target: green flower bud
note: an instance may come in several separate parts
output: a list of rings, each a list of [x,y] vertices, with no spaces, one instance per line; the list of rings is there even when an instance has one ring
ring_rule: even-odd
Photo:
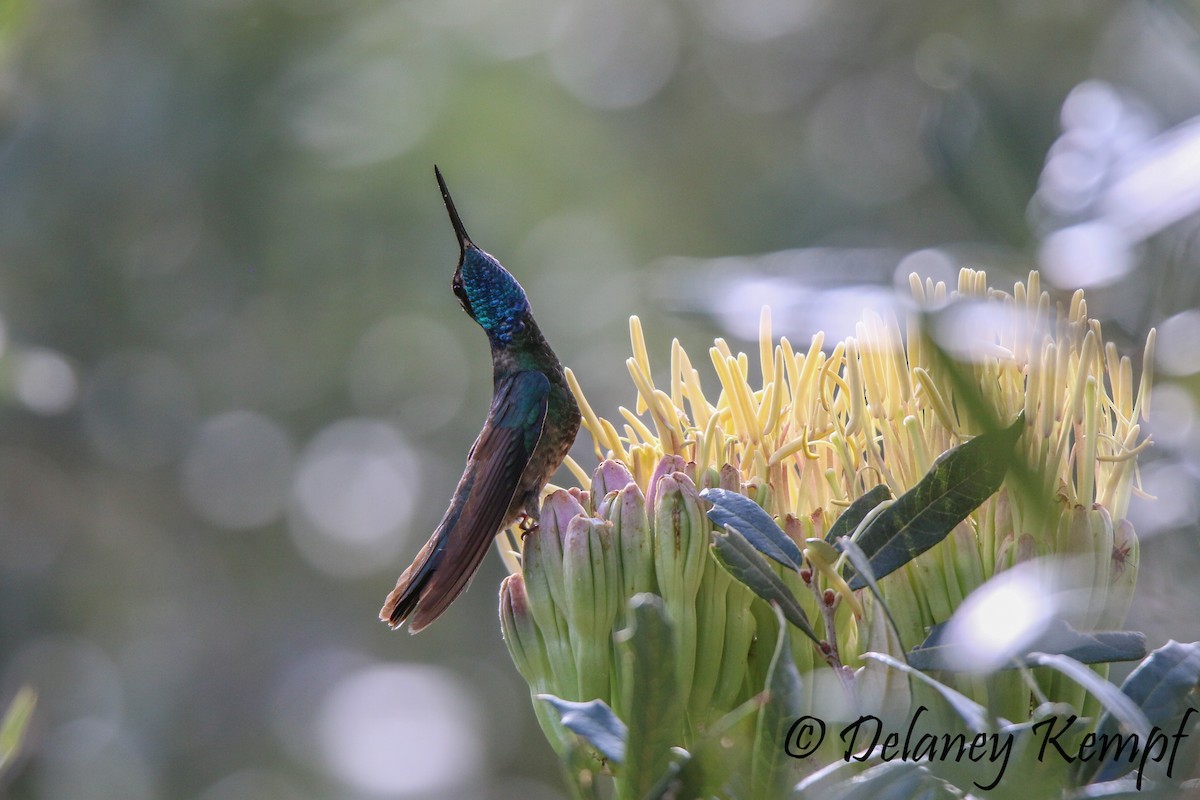
[[[745,484],[743,493],[770,513],[771,503],[773,496],[773,492],[769,484],[759,477],[755,476]]]
[[[695,722],[702,723],[713,718],[714,712],[719,713],[729,709],[714,708],[713,697],[720,675],[726,627],[727,603],[727,594],[733,578],[711,558],[706,560],[701,585],[696,601],[697,632],[695,665],[689,707],[690,718]]]
[[[1138,576],[1140,557],[1140,547],[1139,540],[1133,525],[1128,519],[1119,519],[1116,524],[1113,533],[1113,546],[1110,562],[1110,580],[1108,593],[1103,613],[1097,629],[1104,630],[1118,629],[1122,627],[1131,604]]]
[[[1088,590],[1088,603],[1083,615],[1084,626],[1094,629],[1104,612],[1111,573],[1114,534],[1111,517],[1099,504],[1087,509],[1077,505],[1060,517],[1055,543],[1057,555],[1063,559],[1064,585]]]
[[[956,608],[962,603],[963,599],[984,582],[983,565],[979,542],[971,525],[965,520],[953,529],[939,549],[943,558],[944,577],[951,603]]]
[[[717,709],[727,710],[735,707],[750,695],[746,690],[747,667],[757,631],[757,623],[751,607],[755,600],[753,593],[741,583],[731,579],[725,597],[726,606],[723,643],[721,648],[720,669],[716,685],[713,690],[713,706]],[[804,641],[803,652],[808,656],[810,669],[812,648]],[[797,665],[802,673],[806,669],[800,661]]]
[[[1016,547],[1014,534],[1010,531],[997,540],[994,567],[994,574],[1012,567],[1015,556]]]
[[[583,508],[588,509],[592,508],[591,492],[575,487],[570,487],[566,490]]]
[[[748,698],[762,691],[766,687],[770,664],[779,635],[779,620],[774,609],[768,603],[756,598],[750,606],[750,613],[755,622],[756,635],[748,650],[745,669],[747,691],[745,695]],[[807,637],[789,635],[788,639],[794,656],[800,664],[799,657],[802,651],[813,652],[813,647]],[[798,671],[804,672],[803,667],[798,667]]]
[[[610,703],[610,666],[613,662],[612,647],[612,630],[621,598],[619,569],[613,539],[611,523],[579,515],[570,521],[563,540],[563,569],[566,593],[565,612],[574,664],[577,670],[579,680],[577,695],[580,700],[600,699]]]
[[[895,720],[905,717],[908,713],[912,698],[908,675],[874,660],[869,660],[855,672],[855,686],[861,712]],[[865,616],[864,621],[867,631],[864,651],[881,652],[892,656],[901,661],[905,659],[904,648],[887,618],[886,613],[872,594],[865,592],[862,601]]]
[[[859,640],[860,631],[853,610],[847,602],[839,602],[834,612],[832,636],[827,632],[824,638],[833,640],[836,644],[840,660],[845,664],[852,666],[857,659],[857,654],[861,651]],[[856,597],[855,606],[861,609],[861,604]],[[827,588],[826,593],[833,591]]]
[[[941,575],[946,588],[947,597],[952,608],[957,608],[963,601],[965,594],[957,573],[957,563],[954,539],[954,531],[952,531],[935,551],[941,553]]]
[[[1114,548],[1114,527],[1111,516],[1103,506],[1095,503],[1088,513],[1088,527],[1091,538],[1093,567],[1091,587],[1091,597],[1087,622],[1088,626],[1096,629],[1105,612],[1108,602],[1109,587],[1112,579],[1112,564]]]
[[[921,554],[906,565],[913,576],[913,588],[928,609],[932,622],[937,623],[944,622],[949,619],[955,607],[947,587],[941,552],[942,548],[934,548]]]
[[[548,661],[552,666],[558,695],[570,699],[592,699],[574,697],[578,682],[577,670],[572,659],[567,623],[564,616],[566,608],[566,593],[563,570],[562,540],[571,519],[580,515],[586,516],[584,509],[570,493],[558,489],[542,503],[539,527],[524,536],[522,549],[523,557],[522,569],[529,608],[544,638]]]
[[[656,504],[656,498],[658,490],[658,485],[662,478],[682,471],[686,464],[682,456],[672,455],[667,455],[660,460],[648,481],[646,495],[646,504],[648,508],[654,508]]]
[[[663,475],[650,487],[657,492],[652,506],[654,514],[654,551],[655,573],[660,594],[677,633],[678,668],[682,697],[690,694],[696,651],[696,598],[709,554],[711,528],[694,485],[682,471]]]
[[[739,471],[730,464],[724,463],[720,470],[719,488],[737,492],[741,492],[741,480]]]
[[[546,644],[532,616],[522,574],[511,574],[502,581],[500,592],[500,617],[504,639],[514,663],[530,688],[532,698],[543,692],[558,694],[560,690],[553,677],[553,672],[547,659]],[[565,758],[570,749],[570,736],[544,704],[533,699],[534,711],[544,735],[561,758]]]
[[[634,478],[625,465],[618,461],[611,459],[607,459],[593,472],[590,496],[594,504],[593,509],[596,517],[603,518],[608,516],[604,506],[614,492],[619,491],[627,486],[634,483]]]
[[[991,502],[984,505],[988,511],[985,523],[980,525],[980,548],[985,577],[990,577],[1002,569],[999,555],[1006,539],[1012,541],[1014,526],[1012,502],[1007,487],[1001,487]]]
[[[821,509],[817,509],[806,517],[802,518],[790,513],[785,514],[781,526],[784,531],[799,547],[803,548],[807,539],[824,539],[826,531],[824,520],[825,514]]]
[[[653,549],[653,535],[647,514],[645,498],[636,483],[630,483],[618,491],[610,494],[610,498],[606,499],[606,518],[613,524],[613,534],[617,549],[621,584],[620,593],[622,614],[627,600],[636,594],[644,592],[653,592],[657,591]]]
[[[926,627],[932,620],[926,621],[926,615],[919,602],[917,592],[912,588],[910,570],[906,567],[884,578],[879,582],[880,590],[898,628],[898,635],[903,645],[910,649],[921,643],[925,639]]]
[[[548,611],[564,603],[564,595],[562,569],[562,538],[571,519],[579,514],[587,514],[581,504],[566,490],[557,490],[544,499],[541,509],[539,526],[522,537],[523,571],[532,610],[540,625]]]
[[[523,575],[511,574],[502,581],[499,594],[500,604],[499,608],[503,637],[515,664],[534,693],[551,691],[552,681],[550,666],[546,659],[545,642],[539,631],[529,608]]]
[[[1017,538],[1013,561],[1013,565],[1033,560],[1038,555],[1037,548],[1037,542],[1034,536],[1028,533],[1023,533]]]
[[[712,529],[703,508],[703,503],[692,481],[685,474],[664,475],[656,484],[657,496],[653,501],[648,497],[646,506],[652,506],[654,511],[655,565],[656,576],[665,599],[667,594],[694,598],[700,582],[708,555]]]

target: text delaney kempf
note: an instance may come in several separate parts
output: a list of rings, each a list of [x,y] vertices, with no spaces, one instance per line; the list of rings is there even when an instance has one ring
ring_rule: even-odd
[[[1017,732],[976,733],[972,736],[919,730],[917,721],[928,709],[923,705],[917,708],[905,732],[885,730],[882,719],[865,714],[839,731],[839,739],[846,746],[842,756],[845,762],[875,760],[890,761],[978,763],[994,767],[985,777],[993,778],[988,784],[976,779],[975,785],[983,791],[998,786],[1007,769]],[[1062,719],[1054,715],[1041,720],[1027,730],[1038,740],[1037,761],[1058,757],[1067,763],[1098,761],[1124,762],[1136,766],[1137,788],[1141,790],[1143,773],[1147,764],[1167,762],[1166,777],[1172,777],[1177,753],[1195,708],[1188,708],[1174,733],[1169,735],[1156,726],[1143,738],[1136,733],[1086,734],[1073,749],[1060,740],[1078,719],[1075,715]],[[805,759],[819,748],[826,735],[826,723],[817,717],[803,716],[793,723],[784,742],[788,756]]]

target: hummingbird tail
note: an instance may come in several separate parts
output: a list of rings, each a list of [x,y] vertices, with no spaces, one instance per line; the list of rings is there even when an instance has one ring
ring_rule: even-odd
[[[432,575],[441,554],[435,546],[436,535],[422,549],[415,560],[400,576],[395,587],[386,599],[380,613],[380,619],[396,630],[408,619],[422,599],[422,594]],[[424,625],[418,626],[415,622],[410,627],[410,633],[417,633]]]
[[[469,453],[468,462],[444,517],[410,566],[403,572],[381,611],[380,618],[396,628],[407,622],[410,633],[416,633],[438,618],[467,588],[481,564],[496,535],[514,521],[529,497],[536,498],[545,479],[545,464],[540,460],[523,485],[522,481],[541,436],[547,412],[550,382],[545,374],[533,369],[498,377],[486,425]]]
[[[482,562],[494,533],[477,541],[450,535],[440,527],[422,549],[414,561],[401,575],[380,612],[380,619],[395,629],[408,622],[409,632],[415,634],[436,620],[467,588]]]

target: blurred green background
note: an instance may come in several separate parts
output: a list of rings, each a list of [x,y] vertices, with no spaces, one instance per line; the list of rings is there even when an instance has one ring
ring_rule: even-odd
[[[413,638],[375,620],[382,599],[441,515],[489,403],[490,375],[486,341],[448,291],[458,250],[432,176],[441,165],[471,234],[523,281],[545,333],[604,416],[634,399],[625,370],[628,315],[643,317],[652,358],[662,365],[676,336],[700,364],[713,335],[749,347],[763,302],[773,303],[777,331],[803,343],[819,327],[836,337],[912,270],[949,280],[961,264],[987,268],[1000,288],[1039,265],[1062,299],[1080,285],[1121,350],[1138,358],[1147,328],[1160,326],[1153,454],[1143,461],[1143,485],[1157,502],[1133,501],[1143,545],[1142,586],[1130,623],[1152,641],[1200,639],[1196,522],[1200,507],[1200,271],[1200,12],[1194,2],[1039,0],[965,4],[943,0],[440,0],[395,2],[306,0],[7,0],[0,16],[0,706],[27,682],[42,694],[30,752],[0,788],[0,796],[62,800],[560,797],[556,765],[502,644],[494,606],[503,565],[490,555],[472,588],[436,626]],[[595,463],[585,434],[574,452],[587,469]]]

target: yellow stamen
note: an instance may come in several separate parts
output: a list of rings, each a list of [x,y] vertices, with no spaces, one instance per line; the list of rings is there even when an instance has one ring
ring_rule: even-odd
[[[604,440],[607,447],[612,456],[620,460],[628,465],[630,462],[629,454],[624,447],[616,428],[606,419],[601,418],[600,423],[604,432]]]
[[[676,338],[671,341],[671,361],[669,382],[671,403],[675,408],[683,409],[682,355],[683,351],[680,341]]]
[[[632,429],[630,433],[631,440],[633,437],[640,438],[642,442],[653,445],[657,445],[659,441],[652,431],[630,410],[623,406],[617,407],[620,414],[625,418]]]
[[[631,341],[633,357],[646,376],[651,374],[649,360],[640,319],[637,315],[632,315],[629,320]],[[636,405],[636,413],[641,414],[646,412],[648,399],[641,391],[639,386],[639,395]]]
[[[591,478],[585,470],[568,454],[564,459],[563,463],[568,469],[579,483],[580,487],[585,487],[590,486]]]
[[[717,416],[712,414],[703,433],[700,457],[700,464],[707,466],[721,467],[721,463],[717,462],[723,442],[718,440],[721,436]]]
[[[1070,404],[1074,422],[1078,424],[1083,421],[1085,411],[1084,400],[1085,402],[1084,391],[1093,365],[1092,360],[1097,345],[1097,341],[1092,331],[1088,331],[1083,341],[1076,372]],[[1064,353],[1068,348],[1063,348]]]
[[[957,426],[948,405],[933,380],[928,371],[918,366],[913,372],[924,395],[941,424],[949,431],[957,433]]]
[[[919,307],[925,307],[928,303],[928,296],[925,290],[924,285],[920,277],[916,272],[911,272],[908,277],[910,289],[914,299]]]
[[[653,399],[658,412],[654,417],[656,423],[662,422],[659,435],[661,440],[669,441],[669,450],[671,454],[682,454],[682,449],[686,440],[686,435],[683,428],[684,419],[678,406],[672,403],[671,399],[665,392],[656,389],[653,393]]]
[[[605,432],[597,416],[587,401],[573,372],[570,368],[566,368],[564,372],[570,389],[580,408],[583,424],[592,436],[598,458],[602,458],[601,446],[605,436]]]
[[[776,348],[773,366],[773,377],[770,385],[773,391],[771,401],[768,405],[769,411],[763,428],[764,432],[773,433],[778,430],[787,392],[785,380],[785,361],[782,348]]]
[[[1142,361],[1142,372],[1134,414],[1135,418],[1140,417],[1143,422],[1149,422],[1151,391],[1153,379],[1153,367],[1155,354],[1156,330],[1152,327],[1148,333]]]
[[[723,338],[718,338],[714,340],[714,346],[724,359],[729,359],[734,357],[728,345]]]
[[[809,442],[807,426],[803,426],[801,435],[789,441],[776,450],[771,456],[768,462],[769,466],[774,466],[783,460],[797,453],[803,452],[804,458],[810,460],[815,460],[818,456],[812,449]]]
[[[762,371],[764,387],[776,380],[773,369],[774,363],[772,356],[773,345],[771,311],[770,306],[763,306],[760,314],[759,331],[759,345],[760,367]]]

